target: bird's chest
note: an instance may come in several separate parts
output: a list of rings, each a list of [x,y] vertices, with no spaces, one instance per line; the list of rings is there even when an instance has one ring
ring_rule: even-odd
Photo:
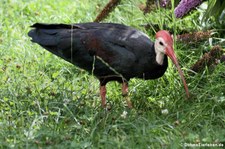
[[[167,58],[167,57],[164,58],[163,63],[162,65],[161,63],[161,65],[156,62],[156,58],[154,57],[148,57],[144,62],[143,59],[140,63],[139,67],[143,69],[139,70],[140,73],[138,75],[139,78],[146,79],[146,80],[149,79],[155,79],[160,77],[164,74],[166,70],[168,65]]]

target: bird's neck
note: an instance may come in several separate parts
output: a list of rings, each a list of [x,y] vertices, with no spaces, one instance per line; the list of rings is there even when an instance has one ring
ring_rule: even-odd
[[[156,61],[159,65],[163,65],[164,59],[165,54],[159,51],[155,50],[156,56]]]

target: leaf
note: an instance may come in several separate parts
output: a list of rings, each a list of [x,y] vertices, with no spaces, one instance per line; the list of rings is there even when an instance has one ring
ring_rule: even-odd
[[[59,72],[57,71],[53,73],[52,76],[53,79],[57,78],[59,76]]]
[[[208,7],[203,17],[202,22],[207,21],[210,17],[214,16],[212,17],[215,17],[216,21],[219,22],[219,17],[222,13],[224,9],[225,11],[225,1],[223,0],[209,0],[208,3]]]

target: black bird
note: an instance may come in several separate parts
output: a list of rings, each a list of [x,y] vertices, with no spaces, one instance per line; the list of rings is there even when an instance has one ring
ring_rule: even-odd
[[[56,55],[73,64],[94,74],[100,80],[100,93],[103,107],[106,107],[106,84],[110,81],[117,81],[122,83],[122,92],[123,96],[128,95],[128,82],[132,77],[141,78],[146,80],[151,79],[156,79],[162,76],[165,72],[168,66],[167,55],[170,58],[177,68],[183,82],[187,96],[189,96],[188,88],[185,80],[173,50],[173,40],[169,32],[164,30],[157,32],[155,42],[152,42],[146,34],[133,28],[121,24],[107,23],[85,23],[66,25],[68,24],[45,24],[37,23],[31,26],[33,29],[27,34],[32,38],[32,42],[38,43],[39,45]],[[130,101],[127,101],[129,107],[131,107]]]

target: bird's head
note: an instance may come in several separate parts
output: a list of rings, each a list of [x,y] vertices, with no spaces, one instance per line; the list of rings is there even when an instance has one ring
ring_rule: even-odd
[[[155,48],[156,54],[160,55],[164,55],[165,54],[170,58],[177,68],[184,85],[185,90],[187,95],[187,97],[189,97],[189,93],[187,85],[182,71],[179,65],[178,61],[174,52],[173,45],[173,38],[168,31],[162,30],[156,33]]]

